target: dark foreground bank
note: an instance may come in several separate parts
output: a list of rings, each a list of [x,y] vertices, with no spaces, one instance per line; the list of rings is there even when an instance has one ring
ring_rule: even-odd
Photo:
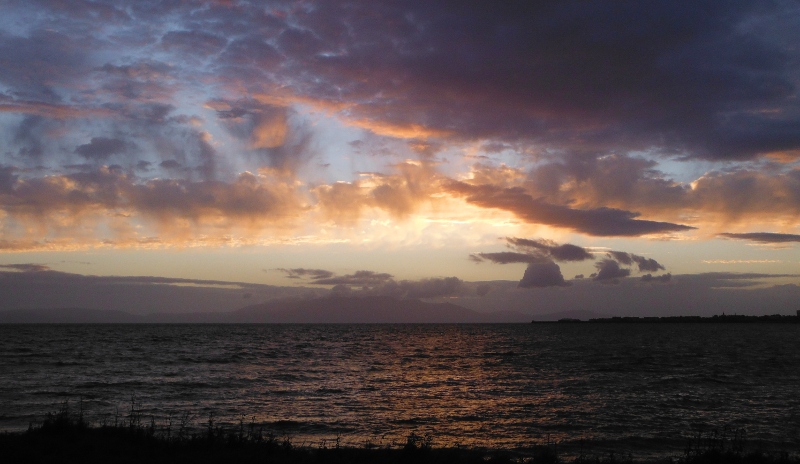
[[[360,448],[339,446],[338,442],[320,444],[314,447],[294,445],[289,438],[280,438],[244,424],[235,429],[224,430],[210,422],[203,433],[187,434],[180,428],[165,435],[156,433],[155,424],[144,425],[137,419],[110,425],[92,426],[65,410],[48,416],[41,425],[30,427],[26,432],[0,433],[0,462],[7,463],[270,463],[278,464],[313,463],[323,464],[400,463],[426,464],[441,463],[485,464],[490,463],[573,464],[632,464],[637,460],[629,455],[607,454],[603,456],[584,455],[565,457],[559,455],[557,443],[537,446],[525,452],[501,450],[433,448],[429,438],[409,434],[404,445],[399,447],[378,447],[367,444]],[[775,453],[763,450],[747,450],[744,441],[708,439],[689,444],[683,454],[662,461],[677,464],[800,464],[800,454],[784,452]]]

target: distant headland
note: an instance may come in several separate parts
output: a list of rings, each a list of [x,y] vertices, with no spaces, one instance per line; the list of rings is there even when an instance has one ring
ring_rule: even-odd
[[[643,323],[800,323],[800,310],[797,316],[788,315],[782,315],[778,314],[757,316],[737,315],[728,315],[724,314],[707,317],[697,316],[677,316],[655,317],[621,317],[593,318],[586,321],[574,318],[563,318],[556,321],[540,321],[532,320],[531,323]]]

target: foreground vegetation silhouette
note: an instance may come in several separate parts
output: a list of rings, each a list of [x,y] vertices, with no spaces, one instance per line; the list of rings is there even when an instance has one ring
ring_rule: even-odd
[[[406,463],[423,464],[445,463],[462,464],[492,464],[519,463],[542,464],[632,464],[636,462],[630,455],[611,453],[601,456],[581,455],[569,458],[560,456],[557,445],[549,443],[532,447],[530,452],[518,453],[502,450],[434,448],[430,437],[410,434],[403,445],[380,447],[368,443],[361,447],[342,447],[338,440],[321,442],[317,447],[297,446],[288,437],[280,438],[253,423],[246,424],[242,421],[237,427],[224,428],[217,425],[211,414],[202,432],[188,432],[186,415],[173,426],[171,420],[167,427],[157,429],[154,419],[144,424],[132,401],[131,413],[115,420],[113,424],[92,425],[84,421],[82,413],[72,414],[66,402],[59,412],[49,414],[40,425],[31,425],[26,432],[0,434],[0,463],[180,463],[364,464],[371,463],[402,464]],[[761,450],[746,452],[745,435],[737,433],[727,438],[716,434],[698,435],[687,447],[682,456],[662,460],[672,464],[800,464],[800,456],[786,452],[770,453]]]

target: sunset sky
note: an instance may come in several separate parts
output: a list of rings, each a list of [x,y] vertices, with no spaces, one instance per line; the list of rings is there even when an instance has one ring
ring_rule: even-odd
[[[0,0],[0,272],[13,273],[49,271],[98,276],[149,276],[329,288],[337,284],[359,288],[406,282],[521,280],[531,293],[550,285],[565,293],[577,279],[583,287],[634,281],[653,287],[672,284],[678,277],[712,273],[749,273],[753,285],[800,284],[800,4],[793,1],[630,1],[556,2],[372,1],[24,1]]]

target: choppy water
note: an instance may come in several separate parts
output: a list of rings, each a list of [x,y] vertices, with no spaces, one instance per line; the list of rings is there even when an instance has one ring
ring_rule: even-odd
[[[120,419],[129,411],[132,395],[148,424],[152,415],[160,426],[187,413],[198,428],[213,411],[216,423],[256,422],[298,444],[316,445],[323,439],[337,437],[351,445],[400,443],[411,432],[432,435],[434,446],[529,447],[551,439],[574,451],[582,440],[588,450],[628,450],[639,456],[679,453],[699,430],[746,430],[749,442],[790,451],[800,450],[800,324],[525,324],[513,325],[0,325],[0,430],[23,429],[69,399],[72,409],[82,405],[89,420],[113,422],[118,408]]]

